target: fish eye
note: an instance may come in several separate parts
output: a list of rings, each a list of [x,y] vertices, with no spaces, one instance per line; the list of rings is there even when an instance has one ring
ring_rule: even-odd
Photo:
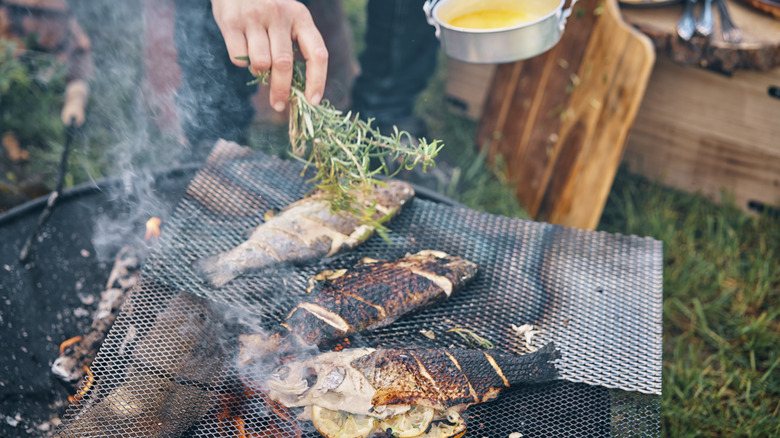
[[[312,386],[317,382],[317,370],[312,367],[308,367],[304,370],[304,374],[303,378],[307,381],[307,386],[311,387]]]
[[[286,380],[289,376],[290,372],[290,368],[287,366],[281,366],[274,372],[273,377],[274,377],[280,380]]]

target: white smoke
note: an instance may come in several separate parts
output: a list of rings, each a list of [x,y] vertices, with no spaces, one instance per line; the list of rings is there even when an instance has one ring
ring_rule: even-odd
[[[90,82],[90,98],[83,135],[73,151],[72,159],[81,165],[92,179],[119,178],[122,184],[107,189],[113,202],[123,207],[121,215],[114,217],[96,212],[93,241],[98,257],[109,261],[122,246],[143,237],[142,225],[152,216],[165,218],[170,212],[170,202],[162,202],[155,193],[153,172],[179,165],[186,160],[186,153],[172,99],[177,83],[176,58],[168,56],[173,47],[162,43],[173,34],[173,0],[129,0],[121,2],[108,1],[70,2],[72,13],[90,39],[95,68]],[[147,59],[156,50],[165,52],[159,58],[170,64],[155,70],[157,87],[151,87]],[[170,7],[168,17],[153,13]]]

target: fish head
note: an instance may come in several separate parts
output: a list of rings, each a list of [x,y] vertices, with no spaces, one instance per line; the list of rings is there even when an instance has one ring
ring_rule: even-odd
[[[317,370],[310,364],[304,361],[299,362],[297,361],[286,364],[280,366],[275,369],[267,381],[268,388],[277,394],[280,400],[294,400],[299,398],[311,389],[317,381]]]
[[[414,188],[409,184],[405,182],[397,180],[388,180],[381,184],[377,184],[373,194],[377,203],[378,204],[391,209],[396,209],[404,204],[414,197],[415,193]]]
[[[270,397],[279,401],[288,406],[310,406],[315,405],[334,410],[341,410],[355,413],[368,414],[372,409],[371,400],[376,391],[361,372],[350,365],[353,360],[367,355],[375,350],[374,349],[353,349],[324,353],[310,359],[289,362],[278,367],[272,372],[266,382]]]

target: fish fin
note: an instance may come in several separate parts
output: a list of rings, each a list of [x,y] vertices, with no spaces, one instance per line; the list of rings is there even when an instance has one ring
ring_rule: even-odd
[[[229,264],[225,263],[220,263],[219,255],[213,256],[197,260],[192,264],[197,275],[212,286],[217,287],[221,287],[233,279],[240,275],[240,271]]]

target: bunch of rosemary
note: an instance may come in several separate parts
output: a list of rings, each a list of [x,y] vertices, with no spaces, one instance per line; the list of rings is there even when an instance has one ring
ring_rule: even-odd
[[[438,139],[430,143],[422,137],[417,143],[407,132],[395,130],[392,134],[382,133],[372,125],[372,120],[365,121],[350,112],[344,113],[334,108],[325,100],[316,106],[309,103],[304,96],[304,76],[296,65],[289,101],[290,105],[289,132],[292,156],[306,163],[304,171],[311,166],[317,171],[311,180],[330,203],[332,212],[345,212],[354,216],[363,224],[373,226],[385,240],[387,229],[382,223],[384,218],[375,218],[376,206],[371,195],[375,184],[384,184],[376,176],[392,177],[402,170],[410,170],[421,164],[424,171],[435,164],[433,160],[443,146]],[[264,72],[249,84],[261,82],[266,85],[270,72]]]

